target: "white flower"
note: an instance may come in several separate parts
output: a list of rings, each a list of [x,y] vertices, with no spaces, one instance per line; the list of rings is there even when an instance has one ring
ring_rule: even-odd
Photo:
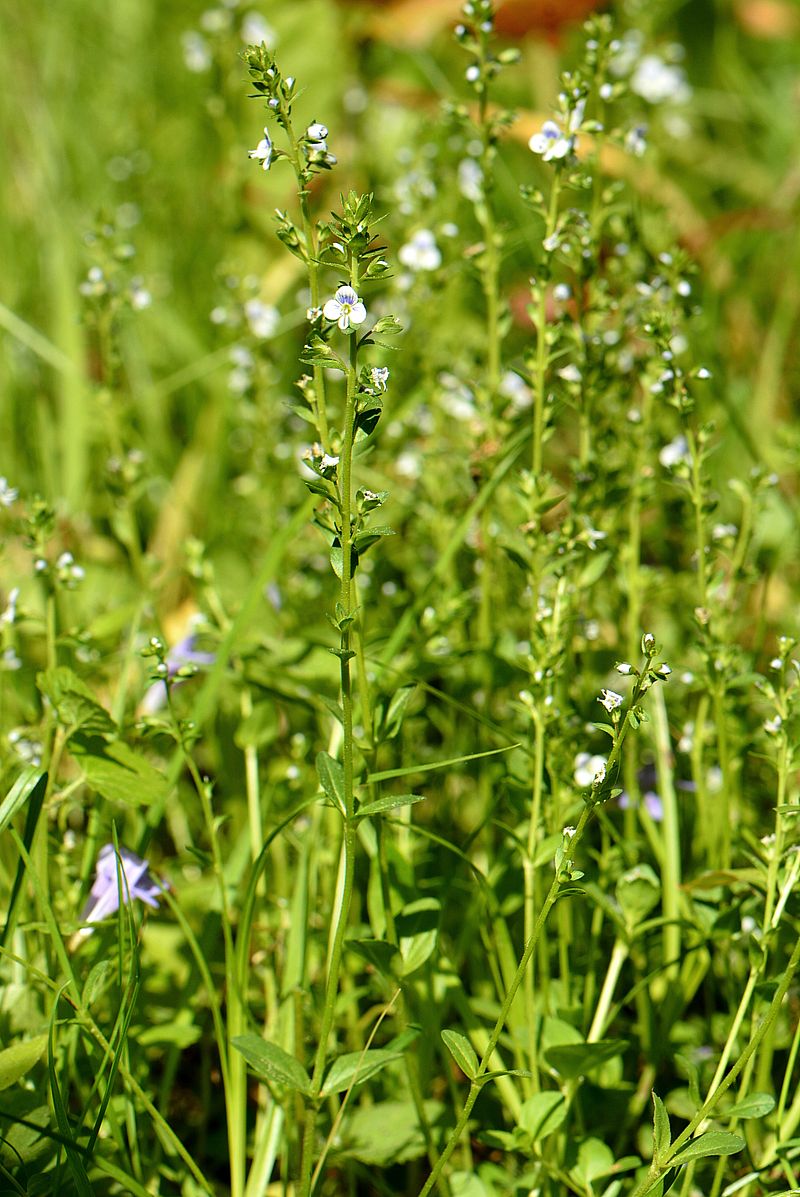
[[[181,39],[185,66],[191,73],[202,73],[208,70],[211,65],[212,59],[206,39],[200,34],[194,31],[188,31],[183,34]]]
[[[657,104],[669,101],[676,103],[684,103],[691,97],[691,90],[686,80],[684,71],[679,67],[668,64],[658,56],[650,54],[643,57],[638,63],[630,81],[631,90],[651,104]]]
[[[329,469],[338,466],[340,459],[338,455],[332,455],[324,453],[320,460],[319,465],[321,470]]]
[[[465,75],[466,81],[473,83],[478,81],[480,77],[480,68],[477,64],[473,64],[466,68]]]
[[[582,788],[589,787],[600,773],[605,777],[606,758],[600,755],[582,752],[577,754],[574,760],[574,768],[573,777],[576,784]]]
[[[658,667],[656,671],[661,677],[666,678],[672,675],[672,670],[670,666],[665,662]]]
[[[483,196],[483,172],[480,164],[471,158],[465,158],[458,165],[458,183],[461,194],[472,203],[480,202]]]
[[[557,371],[559,377],[567,382],[574,383],[580,383],[582,376],[580,369],[573,363],[571,363]]]
[[[264,138],[260,141],[255,149],[249,152],[249,159],[261,160],[263,170],[268,170],[270,166],[272,153],[272,142],[267,128],[265,126],[264,131]]]
[[[670,469],[680,464],[690,464],[692,459],[690,454],[686,437],[682,433],[662,448],[659,454],[659,462],[665,468]]]
[[[252,298],[244,303],[244,311],[251,333],[259,339],[266,339],[274,334],[280,318],[278,310],[273,306],[265,304],[257,298]]]
[[[499,386],[499,392],[506,398],[510,400],[511,405],[515,411],[520,411],[532,406],[532,394],[530,388],[521,376],[513,370],[508,370],[502,376]]]
[[[18,496],[18,489],[10,487],[5,477],[0,477],[0,505],[7,508],[13,505]]]
[[[252,11],[244,15],[240,28],[240,35],[243,42],[247,45],[257,45],[266,44],[273,48],[277,40],[275,32],[260,13]]]
[[[0,623],[10,625],[14,623],[16,618],[16,611],[19,594],[19,587],[14,587],[9,593],[6,607],[0,615]]]
[[[716,541],[736,537],[738,533],[738,526],[732,523],[716,523],[712,529],[712,538]]]
[[[782,724],[782,718],[777,714],[775,717],[764,721],[763,725],[764,729],[768,734],[775,735],[780,731]]]
[[[540,132],[533,135],[529,140],[528,145],[531,151],[542,156],[543,160],[561,159],[567,156],[573,148],[573,138],[564,135],[556,122],[549,120],[544,123]]]
[[[630,129],[625,136],[625,147],[626,151],[636,157],[642,157],[646,151],[647,147],[646,134],[648,128],[644,125],[637,125]]]
[[[389,369],[386,367],[372,367],[370,371],[370,379],[372,384],[380,394],[386,392],[389,376]]]
[[[328,130],[326,126],[319,122],[313,122],[308,128],[306,132],[306,137],[309,141],[316,142],[320,142],[324,143],[328,135]]]
[[[16,653],[13,647],[8,647],[3,651],[2,658],[2,669],[8,671],[14,671],[19,670],[22,666],[22,662]]]
[[[345,332],[349,330],[351,326],[358,326],[365,321],[367,314],[365,306],[361,301],[355,290],[349,286],[342,286],[336,292],[333,298],[327,301],[323,309],[325,319],[337,323],[340,330]]]
[[[710,371],[705,367],[700,367],[696,373],[696,378],[705,381],[711,379],[712,375]]]
[[[616,667],[616,671],[623,676],[628,676],[633,673],[633,669],[632,665],[626,662],[621,662]]]
[[[573,826],[565,826],[562,830],[562,835],[568,840],[572,840],[576,833],[576,828]]]
[[[601,690],[601,694],[598,699],[601,704],[610,713],[618,709],[624,701],[623,696],[609,689],[605,688]]]
[[[428,229],[420,229],[412,236],[411,240],[402,246],[398,253],[399,260],[404,266],[413,271],[434,271],[441,265],[442,256],[432,231]]]
[[[564,283],[558,283],[553,289],[553,298],[558,302],[567,302],[571,297],[572,292],[569,285]]]
[[[129,295],[132,308],[136,311],[144,310],[150,306],[152,302],[152,297],[150,292],[142,284],[140,280],[135,279],[131,281]]]

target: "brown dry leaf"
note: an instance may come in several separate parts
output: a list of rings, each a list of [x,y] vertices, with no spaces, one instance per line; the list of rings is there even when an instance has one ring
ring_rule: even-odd
[[[752,36],[764,39],[777,39],[790,37],[800,32],[800,9],[795,5],[782,0],[739,0],[734,9],[736,19],[744,30]]]

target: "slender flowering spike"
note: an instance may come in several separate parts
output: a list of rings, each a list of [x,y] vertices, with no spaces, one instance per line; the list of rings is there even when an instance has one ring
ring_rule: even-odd
[[[266,171],[269,170],[272,156],[272,142],[267,128],[265,126],[264,131],[264,138],[260,141],[255,149],[250,151],[248,155],[250,159],[260,160],[262,163],[262,169]]]
[[[598,700],[610,714],[619,708],[623,702],[623,696],[609,689],[604,688]]]
[[[365,321],[367,314],[366,309],[353,287],[343,286],[338,289],[332,299],[327,301],[323,309],[324,318],[337,324],[341,331],[346,332],[351,328],[361,324]]]
[[[96,876],[87,902],[81,915],[81,922],[95,924],[114,913],[120,906],[120,897],[123,903],[139,899],[155,909],[158,905],[158,896],[164,888],[149,875],[148,862],[121,846],[118,857],[112,844],[106,844],[99,852],[96,867]],[[90,926],[77,934],[81,938],[88,936],[92,930]]]

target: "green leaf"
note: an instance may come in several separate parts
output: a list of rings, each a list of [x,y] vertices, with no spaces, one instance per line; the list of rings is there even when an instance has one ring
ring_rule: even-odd
[[[381,974],[389,979],[395,979],[400,975],[402,962],[397,948],[386,941],[373,939],[347,940],[347,947],[377,970]]]
[[[311,1091],[311,1082],[305,1070],[297,1059],[278,1045],[270,1042],[252,1033],[233,1038],[232,1044],[245,1058],[254,1073],[263,1079],[283,1085],[292,1090],[308,1096]]]
[[[34,766],[27,766],[21,773],[11,788],[0,806],[0,833],[6,828],[20,808],[24,806],[38,786],[47,786],[47,774],[43,774],[39,768]]]
[[[426,796],[413,794],[389,795],[359,807],[357,814],[357,818],[367,817],[378,814],[383,814],[396,809],[423,801]]]
[[[38,1061],[46,1050],[48,1042],[48,1034],[44,1034],[16,1043],[0,1051],[0,1091],[8,1088],[24,1076]]]
[[[645,863],[626,871],[619,879],[616,886],[616,897],[625,917],[626,923],[631,930],[635,930],[659,902],[661,895],[661,883],[652,868]]]
[[[403,1057],[400,1052],[381,1049],[343,1054],[333,1062],[324,1081],[321,1092],[322,1097],[349,1089],[352,1085],[362,1083],[375,1075],[390,1063]]]
[[[113,735],[116,729],[112,718],[79,676],[66,667],[57,667],[38,674],[36,679],[39,690],[49,701],[56,712],[59,722],[72,733],[82,729],[86,734]]]
[[[345,798],[345,782],[344,773],[341,763],[333,758],[326,752],[320,751],[316,758],[316,767],[321,787],[332,804],[336,806],[344,817],[348,813]]]
[[[593,1181],[600,1177],[608,1175],[614,1169],[614,1155],[611,1149],[602,1140],[592,1137],[583,1140],[578,1147],[578,1158],[576,1163],[570,1171],[570,1175],[576,1178],[586,1186],[591,1186]]]
[[[408,976],[424,964],[434,951],[437,943],[440,912],[440,904],[436,899],[427,898],[418,900],[404,907],[396,919],[396,928],[402,960],[402,976]]]
[[[583,1075],[618,1055],[627,1047],[627,1040],[602,1040],[594,1043],[566,1044],[550,1047],[544,1054],[547,1061],[562,1077],[573,1079]]]
[[[540,1141],[555,1131],[563,1122],[567,1113],[567,1104],[563,1094],[555,1091],[538,1092],[522,1104],[518,1121],[520,1125],[529,1135],[533,1142]]]
[[[769,1114],[775,1107],[776,1102],[772,1095],[765,1093],[753,1093],[734,1105],[729,1109],[725,1111],[725,1118],[737,1118],[741,1119],[760,1118]]]
[[[412,765],[401,768],[388,770],[367,775],[367,782],[371,783],[439,769],[511,751],[520,747],[519,741],[501,748],[430,763]]]
[[[393,738],[399,733],[408,704],[417,689],[417,685],[413,683],[404,686],[397,690],[390,700],[384,723],[383,735],[387,738]]]
[[[745,1146],[745,1140],[738,1135],[730,1132],[714,1130],[701,1135],[690,1142],[673,1156],[669,1160],[670,1165],[674,1166],[698,1159],[732,1155],[742,1150]]]
[[[654,1158],[657,1163],[665,1157],[671,1143],[671,1128],[668,1114],[661,1098],[653,1091],[652,1096],[654,1107]]]
[[[364,530],[356,535],[353,542],[354,549],[360,554],[362,554],[382,537],[392,536],[396,534],[393,529],[387,526],[379,526],[377,527],[371,527]]]
[[[463,1033],[450,1029],[446,1029],[441,1031],[441,1037],[458,1067],[468,1079],[473,1080],[477,1075],[479,1064],[477,1055],[469,1040]]]
[[[344,1156],[354,1158],[369,1166],[378,1167],[401,1164],[425,1155],[425,1138],[419,1124],[417,1112],[412,1102],[388,1101],[359,1108],[346,1117],[341,1128],[341,1152]],[[424,1102],[424,1111],[429,1124],[433,1125],[442,1116],[443,1108],[440,1102]]]
[[[97,736],[85,737],[81,734],[73,738],[70,743],[71,753],[82,770],[89,785],[110,801],[121,802],[136,806],[146,805],[164,800],[170,791],[169,781],[145,759],[120,740],[109,743]]]

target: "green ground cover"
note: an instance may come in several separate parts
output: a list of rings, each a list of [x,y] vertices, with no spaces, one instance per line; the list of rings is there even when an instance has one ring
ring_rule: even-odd
[[[590,5],[300,2],[209,7],[172,0],[66,0],[55,6],[2,5],[0,383],[4,430],[0,474],[0,1194],[477,1197],[752,1197],[800,1193],[798,806],[798,388],[800,15],[788,0],[627,1],[589,16]]]

